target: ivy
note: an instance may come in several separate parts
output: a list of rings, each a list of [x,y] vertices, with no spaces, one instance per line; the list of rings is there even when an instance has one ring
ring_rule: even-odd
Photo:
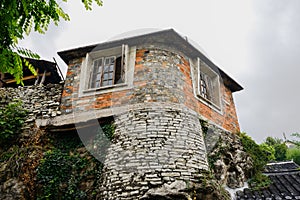
[[[76,132],[69,132],[65,133],[55,134],[50,135],[50,142],[53,148],[45,152],[43,157],[40,161],[37,171],[37,182],[38,186],[37,197],[38,200],[55,199],[71,200],[75,199],[94,199],[97,194],[94,190],[99,187],[97,185],[100,183],[96,180],[100,180],[103,164],[91,155],[85,148]],[[112,131],[112,126],[106,126],[105,131]],[[87,187],[84,183],[87,181],[93,184]]]
[[[55,199],[59,197],[62,199],[82,199],[86,197],[86,194],[79,189],[79,184],[82,178],[80,175],[80,171],[86,167],[87,163],[87,159],[82,159],[77,155],[73,155],[71,156],[61,151],[56,149],[57,150],[50,150],[46,152],[43,159],[41,159],[40,164],[37,170],[38,174],[37,173],[38,183],[43,185],[40,193],[37,199]]]
[[[9,103],[7,106],[2,109],[0,109],[0,144],[3,145],[11,144],[18,136],[20,134],[22,126],[27,115],[27,111],[22,107],[22,103],[23,102],[19,101],[17,102]]]
[[[205,137],[207,135],[209,127],[208,129],[208,122],[207,121],[200,118],[199,121],[201,125],[201,129],[204,136]]]

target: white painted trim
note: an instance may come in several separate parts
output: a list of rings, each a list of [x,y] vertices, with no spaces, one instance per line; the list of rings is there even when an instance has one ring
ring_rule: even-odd
[[[219,75],[215,72],[209,68],[207,69],[210,70],[217,78],[218,90],[219,90],[218,92],[220,100],[220,106],[217,105],[211,101],[202,97],[200,94],[200,89],[199,85],[200,77],[200,58],[197,58],[196,63],[196,70],[195,70],[195,61],[194,61],[191,59],[189,59],[191,74],[192,82],[194,97],[202,103],[211,108],[218,113],[222,115],[224,114],[223,112],[223,108],[221,99],[222,95],[221,90],[221,85],[219,79]],[[193,71],[196,71],[196,73],[195,75],[195,72]],[[197,76],[197,80],[196,78]]]
[[[130,47],[127,46],[129,45],[125,45],[125,83],[118,84],[96,88],[88,88],[92,69],[92,65],[91,64],[93,59],[95,59],[99,57],[116,55],[114,54],[117,53],[118,55],[118,49],[122,47],[118,47],[113,48],[105,50],[104,50],[88,53],[83,61],[81,66],[79,88],[78,95],[79,97],[92,96],[98,94],[102,94],[110,92],[123,91],[121,90],[131,89],[133,86],[134,72],[136,53],[136,46]]]

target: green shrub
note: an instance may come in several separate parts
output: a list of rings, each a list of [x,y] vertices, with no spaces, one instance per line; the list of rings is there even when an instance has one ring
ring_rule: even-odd
[[[299,165],[300,165],[300,149],[298,148],[291,148],[287,150],[287,152],[286,156],[288,160],[292,160]]]
[[[272,155],[267,154],[268,150],[264,149],[264,147],[259,145],[249,136],[244,133],[240,133],[239,135],[244,149],[249,154],[253,161],[253,166],[252,175],[254,175],[258,172],[262,172],[264,167],[272,157]]]
[[[249,183],[250,187],[254,190],[259,190],[259,189],[268,187],[272,182],[269,177],[261,173],[256,173],[249,181]]]
[[[245,134],[247,133],[239,133],[240,138],[244,149],[250,156],[251,157],[253,162],[253,166],[252,171],[250,176],[251,178],[249,182],[250,182],[250,187],[252,187],[252,189],[258,189],[263,187],[267,187],[271,182],[271,180],[266,176],[262,174],[265,165],[273,158],[274,158],[274,150],[267,148],[266,149],[264,145],[259,145],[249,136]]]
[[[38,199],[67,199],[71,200],[76,199],[87,199],[87,194],[80,187],[81,182],[89,175],[97,172],[92,172],[87,169],[89,162],[86,158],[82,158],[77,154],[68,154],[57,149],[52,151],[51,150],[46,152],[43,159],[41,160],[37,170],[37,180],[41,187],[38,193]]]
[[[285,161],[286,159],[286,157],[287,147],[285,143],[282,139],[271,137],[267,137],[264,143],[262,144],[265,144],[269,146],[274,148],[275,152],[274,157],[275,155],[275,159],[273,160],[280,161]]]
[[[18,101],[18,102],[9,103],[4,109],[0,109],[0,144],[3,145],[8,143],[10,144],[11,143],[17,138],[21,131],[22,126],[27,115],[27,111],[22,107],[22,102]]]

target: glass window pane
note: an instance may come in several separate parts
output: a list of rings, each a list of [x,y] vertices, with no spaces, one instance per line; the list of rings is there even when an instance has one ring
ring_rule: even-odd
[[[109,80],[108,83],[110,85],[112,85],[112,80]]]
[[[110,71],[114,71],[114,65],[110,65]]]
[[[113,78],[113,74],[111,73],[110,73],[108,78],[111,79]]]
[[[109,66],[105,65],[104,68],[104,73],[109,71]]]
[[[107,86],[108,85],[108,81],[104,80],[102,83],[102,86]]]
[[[105,73],[103,77],[103,80],[107,80],[109,76],[109,74]]]
[[[102,70],[102,66],[99,66],[97,71],[99,74]]]
[[[98,60],[98,66],[102,66],[102,58]]]
[[[100,80],[101,78],[101,74],[99,73],[98,72],[96,80]]]

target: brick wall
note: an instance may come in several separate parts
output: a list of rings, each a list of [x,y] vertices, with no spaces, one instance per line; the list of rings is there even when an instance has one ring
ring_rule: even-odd
[[[183,104],[197,112],[206,119],[210,120],[220,126],[231,132],[235,132],[239,131],[239,126],[234,103],[231,91],[221,82],[221,95],[222,99],[221,103],[222,110],[219,111],[195,98],[193,90],[190,64],[187,58],[165,50],[150,48],[142,48],[137,49],[134,70],[134,82],[132,88],[114,92],[109,92],[102,94],[91,94],[91,96],[78,97],[79,78],[82,62],[85,58],[76,59],[70,62],[66,80],[65,88],[62,95],[62,102],[61,109],[63,113],[90,111],[100,109],[129,105],[137,103],[150,102],[166,102]]]

